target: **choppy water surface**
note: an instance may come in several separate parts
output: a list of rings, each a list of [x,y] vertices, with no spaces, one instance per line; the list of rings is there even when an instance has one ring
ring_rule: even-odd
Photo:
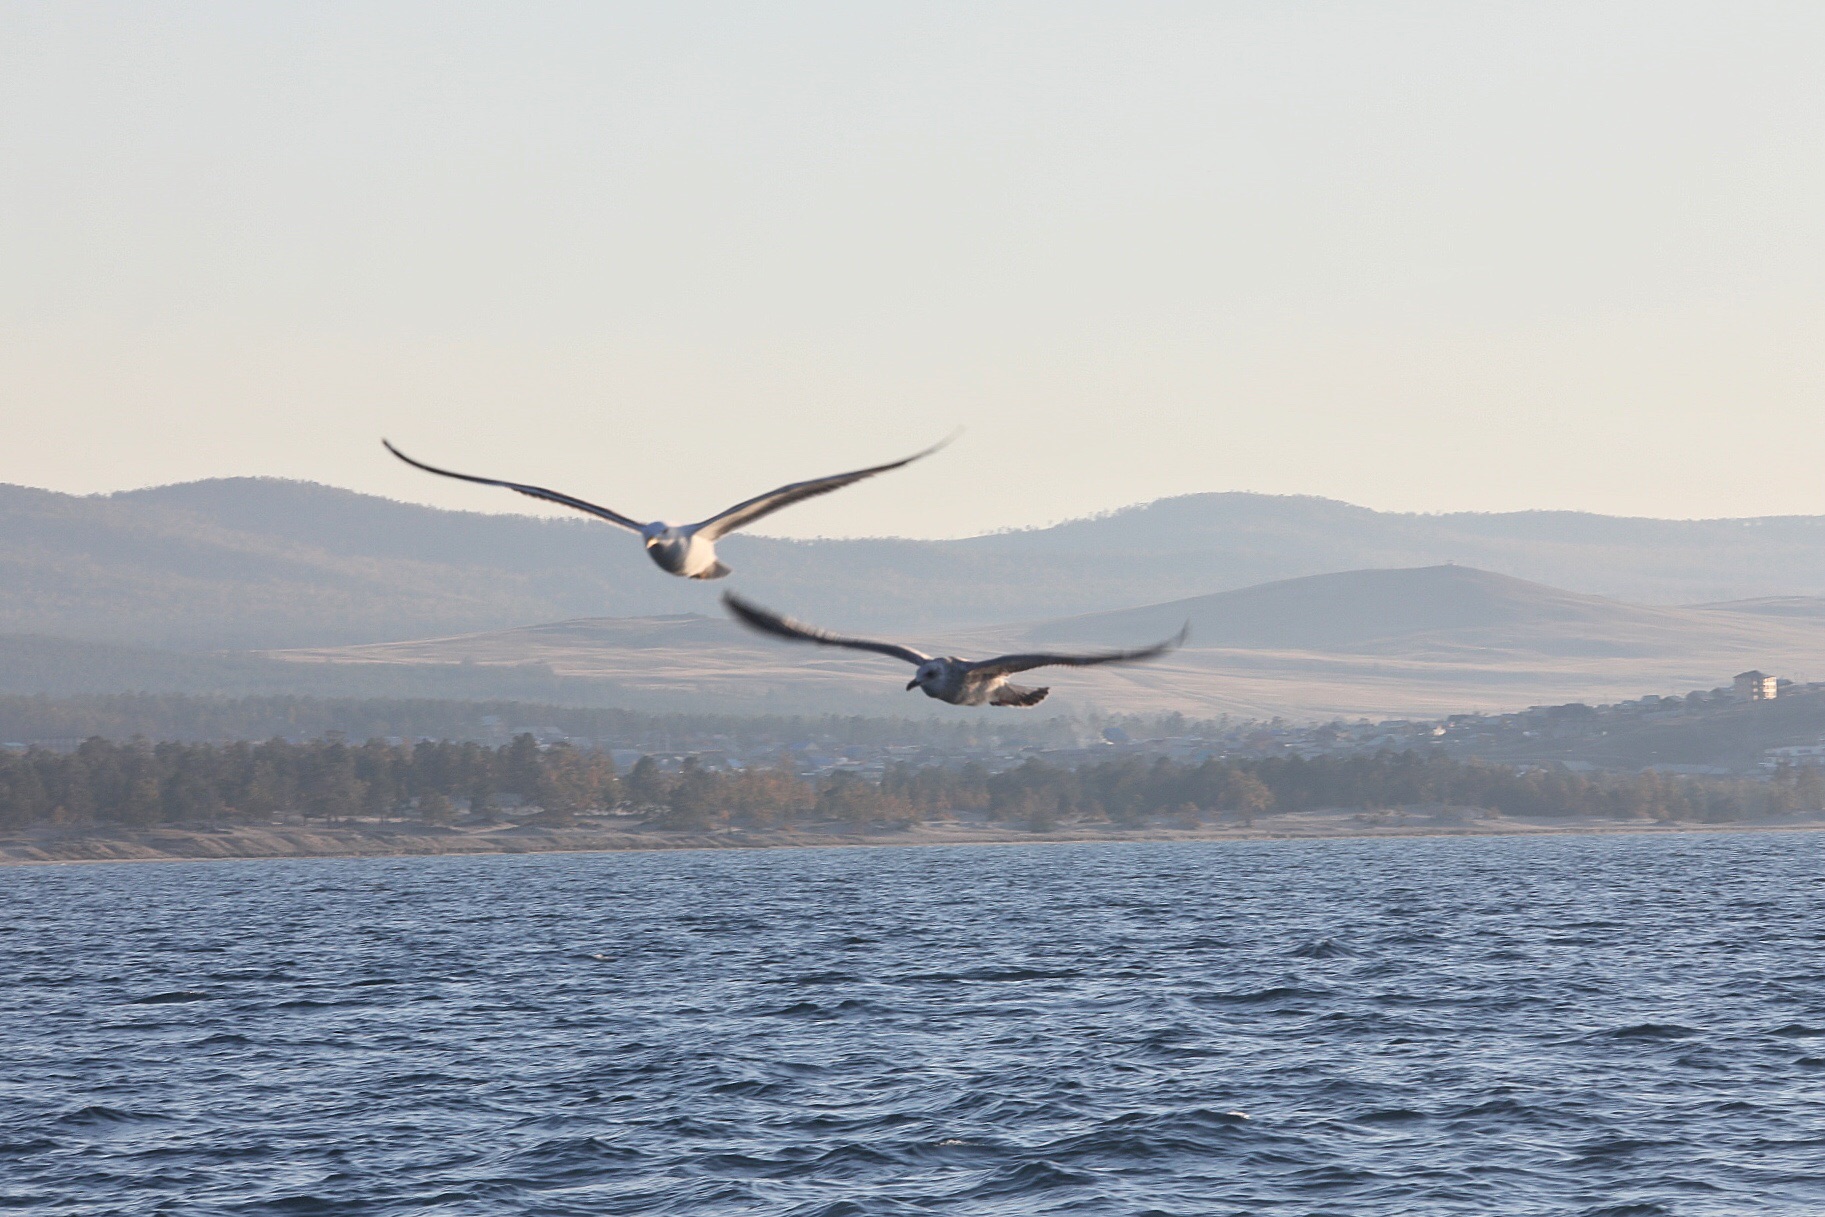
[[[1782,835],[1078,846],[76,866],[0,872],[0,1205],[40,1213],[1473,1214],[1825,1213],[1825,836]]]

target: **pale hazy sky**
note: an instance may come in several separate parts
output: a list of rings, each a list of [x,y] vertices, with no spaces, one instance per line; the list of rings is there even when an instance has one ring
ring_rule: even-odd
[[[950,535],[1058,519],[1177,493],[1232,489],[1319,494],[1392,510],[1571,508],[1665,516],[1825,513],[1825,5],[1729,3],[687,4],[5,3],[0,24],[0,480],[86,493],[221,475],[272,474],[476,510],[523,510],[525,499],[419,475],[384,456],[380,435],[437,464],[556,486],[642,517],[694,518],[779,482],[893,458],[968,427],[940,457],[769,520],[774,533]]]

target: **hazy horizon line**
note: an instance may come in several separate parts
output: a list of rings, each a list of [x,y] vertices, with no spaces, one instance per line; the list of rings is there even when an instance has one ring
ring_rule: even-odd
[[[940,542],[1040,532],[1068,525],[1106,520],[1171,502],[1219,496],[1315,502],[1378,515],[1424,519],[1537,515],[1581,516],[1596,519],[1674,523],[1754,523],[1796,520],[1825,520],[1825,512],[1730,516],[1677,516],[1629,515],[1567,507],[1533,507],[1498,510],[1459,509],[1441,510],[1406,510],[1379,507],[1315,492],[1290,493],[1239,489],[1221,489],[1171,494],[1035,523],[992,526],[968,532],[925,535],[897,533],[872,533],[791,535],[750,529],[746,535],[763,539],[794,542],[892,540]],[[207,477],[107,490],[79,492],[18,482],[0,482],[0,486],[58,495],[74,499],[107,499],[218,482],[272,482],[319,488],[451,514],[590,522],[564,510],[458,508],[310,479],[266,474],[224,474]]]

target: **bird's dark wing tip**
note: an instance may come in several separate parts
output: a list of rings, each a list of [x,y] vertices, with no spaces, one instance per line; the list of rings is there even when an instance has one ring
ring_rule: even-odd
[[[774,633],[779,632],[783,622],[774,614],[728,590],[722,594],[721,599],[726,608],[741,621],[755,627]]]

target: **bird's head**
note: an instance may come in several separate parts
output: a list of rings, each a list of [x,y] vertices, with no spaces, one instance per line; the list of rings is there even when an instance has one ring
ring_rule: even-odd
[[[906,687],[907,691],[911,691],[927,685],[937,678],[941,670],[941,665],[935,662],[928,662],[920,665]]]

